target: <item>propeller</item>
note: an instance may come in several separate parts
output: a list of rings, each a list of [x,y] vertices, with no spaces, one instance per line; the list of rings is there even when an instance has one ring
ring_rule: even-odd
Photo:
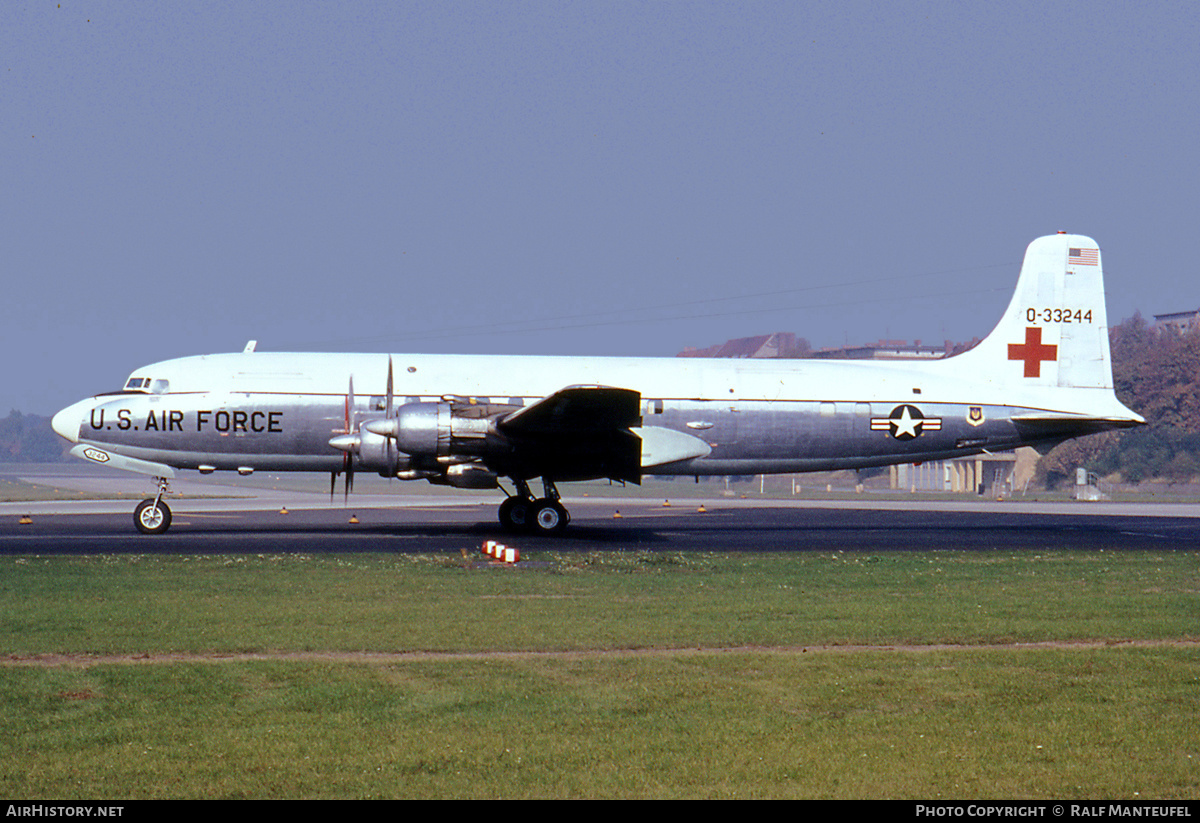
[[[390,420],[393,412],[393,360],[389,354],[386,389],[386,401],[385,410],[386,418]],[[393,437],[386,437],[386,450],[387,469],[389,480],[395,476],[396,464],[396,458],[395,441]]]
[[[353,374],[349,379],[348,392],[345,399],[344,414],[344,433],[330,440],[330,445],[340,449],[344,452],[343,467],[346,477],[344,493],[344,498],[348,503],[348,496],[353,486],[354,457],[353,452],[358,450],[358,438],[353,432],[353,411],[354,401]],[[331,472],[330,498],[332,502],[338,472]]]
[[[347,501],[353,486],[354,454],[362,454],[363,434],[357,425],[353,379],[351,374],[345,401],[345,420],[343,432],[329,440],[329,445],[344,452],[343,467],[346,477],[344,494]],[[394,396],[393,358],[389,355],[386,387],[385,418],[368,420],[361,428],[367,432],[386,436],[386,468],[389,478],[394,477],[396,473],[398,454],[395,443],[395,423],[393,418]],[[336,485],[336,472],[331,472],[331,502]],[[374,467],[377,458],[373,452],[369,463]]]
[[[348,391],[345,408],[345,425],[347,434],[353,434],[352,420],[354,400],[353,373],[349,378]],[[344,457],[344,469],[346,476],[344,491],[344,500],[348,503],[348,497],[353,485],[354,464],[353,453],[346,451]]]

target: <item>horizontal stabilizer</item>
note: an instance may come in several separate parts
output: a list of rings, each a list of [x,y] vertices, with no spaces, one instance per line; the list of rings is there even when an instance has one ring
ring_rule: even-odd
[[[1062,430],[1080,434],[1127,428],[1143,425],[1145,421],[1140,415],[1132,414],[1128,417],[1108,416],[1094,416],[1081,414],[1059,413],[1032,413],[1028,414],[1015,415],[1010,419],[1017,425],[1044,430],[1053,431]]]

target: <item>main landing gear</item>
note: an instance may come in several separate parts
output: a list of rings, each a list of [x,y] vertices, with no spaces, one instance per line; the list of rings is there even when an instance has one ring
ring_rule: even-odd
[[[516,480],[517,493],[505,499],[499,508],[498,515],[501,525],[507,530],[515,532],[528,532],[551,536],[562,534],[570,520],[570,515],[561,503],[559,494],[552,480],[543,478],[544,497],[535,500],[525,480]]]
[[[161,534],[167,531],[170,526],[172,517],[170,509],[162,499],[169,489],[169,481],[165,478],[159,477],[155,478],[158,485],[158,492],[155,498],[148,498],[139,503],[134,512],[134,521],[138,530],[145,534]]]

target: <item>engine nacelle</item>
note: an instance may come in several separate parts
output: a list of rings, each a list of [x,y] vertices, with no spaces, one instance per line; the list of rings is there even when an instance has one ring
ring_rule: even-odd
[[[458,488],[471,489],[492,489],[498,487],[498,479],[496,474],[482,466],[471,464],[457,464],[449,467],[445,474],[435,478],[429,478],[429,482],[439,485],[446,485]]]
[[[478,455],[485,451],[491,421],[482,417],[468,417],[455,413],[450,403],[410,403],[399,406],[394,421],[396,446],[400,452],[417,457],[443,457],[449,455]]]

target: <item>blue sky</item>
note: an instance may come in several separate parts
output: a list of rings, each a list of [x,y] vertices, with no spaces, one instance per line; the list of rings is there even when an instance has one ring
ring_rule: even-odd
[[[1111,319],[1198,308],[1200,283],[1187,251],[1196,232],[1200,9],[1195,3],[353,2],[11,2],[0,5],[0,359],[0,408],[47,414],[91,393],[115,389],[135,367],[172,356],[238,350],[252,337],[265,349],[658,355],[769,331],[793,331],[820,347],[889,338],[966,340],[988,332],[1006,304],[1027,242],[1060,229],[1094,236],[1103,248]]]

